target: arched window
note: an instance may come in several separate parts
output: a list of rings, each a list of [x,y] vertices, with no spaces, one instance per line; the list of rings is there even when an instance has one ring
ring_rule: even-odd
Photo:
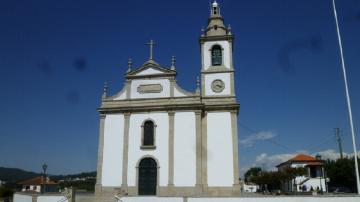
[[[211,49],[212,65],[213,66],[217,66],[222,65],[222,50],[221,46],[217,45],[216,45]]]
[[[146,120],[143,126],[143,141],[142,146],[155,146],[154,142],[155,126],[153,121],[149,120]]]

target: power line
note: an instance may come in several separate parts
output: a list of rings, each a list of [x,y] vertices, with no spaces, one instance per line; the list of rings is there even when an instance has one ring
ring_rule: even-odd
[[[286,150],[292,152],[294,152],[294,149],[292,149],[289,147],[281,144],[273,140],[269,139],[265,139],[265,141],[267,141],[273,144]],[[239,122],[239,125],[243,128],[253,133],[259,133],[262,132],[251,128],[247,126],[242,123]]]

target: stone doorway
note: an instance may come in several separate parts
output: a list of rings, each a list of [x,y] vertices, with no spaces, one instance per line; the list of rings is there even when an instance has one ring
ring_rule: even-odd
[[[156,195],[157,181],[157,164],[155,160],[151,158],[145,158],[140,161],[139,168],[138,188],[138,191],[139,195]]]

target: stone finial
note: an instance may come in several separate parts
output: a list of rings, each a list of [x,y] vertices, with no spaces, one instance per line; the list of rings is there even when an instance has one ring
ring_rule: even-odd
[[[229,23],[228,28],[228,35],[229,35],[233,34],[231,32],[231,25]]]
[[[201,36],[205,36],[205,30],[203,26],[201,29]]]
[[[197,85],[196,90],[196,94],[200,94],[200,80],[198,75],[196,82],[196,87]]]
[[[175,56],[172,56],[171,63],[171,70],[175,70],[176,59]]]
[[[103,93],[102,98],[104,98],[108,97],[108,82],[106,81],[104,82]]]
[[[127,73],[131,72],[132,64],[132,60],[130,57],[128,61],[128,66]]]

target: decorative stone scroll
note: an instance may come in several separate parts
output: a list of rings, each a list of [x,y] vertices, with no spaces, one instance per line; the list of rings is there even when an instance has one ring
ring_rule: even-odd
[[[163,91],[163,89],[162,85],[158,84],[148,84],[144,85],[139,85],[137,88],[137,92],[141,93],[139,94],[154,93],[159,93]]]

